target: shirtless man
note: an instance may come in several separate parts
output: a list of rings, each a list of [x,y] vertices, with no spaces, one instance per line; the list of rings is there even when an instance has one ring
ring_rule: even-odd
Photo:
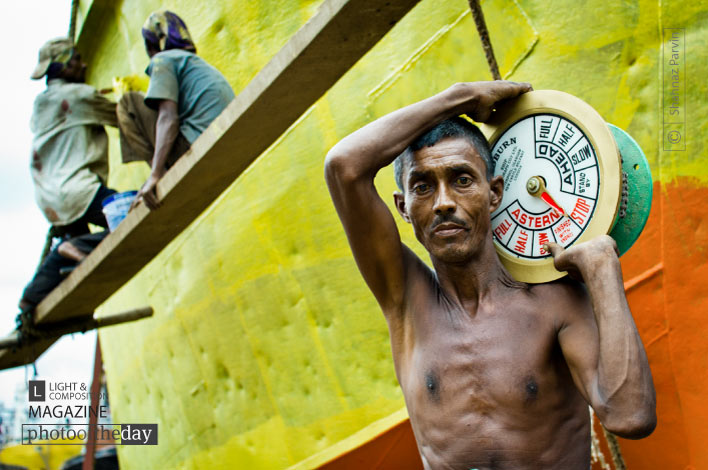
[[[625,438],[637,439],[649,435],[656,425],[654,388],[646,355],[624,295],[621,271],[614,241],[608,235],[565,249],[552,243],[549,247],[557,269],[570,272],[572,277],[544,284],[528,285],[514,281],[501,264],[493,244],[490,215],[502,202],[503,177],[488,175],[489,150],[485,139],[476,128],[457,116],[464,113],[479,123],[487,120],[496,102],[517,96],[532,89],[529,84],[498,81],[457,84],[437,95],[384,116],[341,140],[328,154],[325,166],[326,180],[359,269],[383,311],[388,324],[396,373],[401,386],[425,469],[530,469],[587,470],[590,466],[590,425],[588,403],[608,430]],[[399,156],[397,172],[401,191],[393,194],[396,207],[430,255],[434,271],[402,243],[393,217],[373,185],[376,173]]]

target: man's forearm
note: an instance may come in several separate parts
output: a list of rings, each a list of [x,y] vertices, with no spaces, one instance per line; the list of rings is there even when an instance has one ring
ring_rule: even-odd
[[[169,154],[175,141],[179,131],[179,122],[178,117],[170,113],[163,113],[161,112],[158,117],[156,128],[156,132],[155,151],[153,157],[151,166],[153,174],[161,177],[164,173],[167,160]]]
[[[486,121],[497,101],[514,98],[533,89],[530,84],[504,81],[458,83],[429,98],[391,113],[369,124],[345,138],[330,150],[327,159],[328,167],[335,161],[345,160],[345,165],[338,165],[347,178],[372,178],[379,169],[389,164],[411,144],[421,134],[446,119],[465,113],[474,120],[480,122]]]
[[[642,437],[652,431],[656,421],[655,410],[655,393],[651,373],[645,351],[627,303],[624,290],[619,262],[616,257],[611,257],[605,261],[583,270],[582,274],[591,297],[592,305],[599,331],[599,355],[597,384],[600,401],[605,406],[601,417],[605,426],[612,431],[625,437]]]
[[[398,110],[380,118],[353,133],[342,140],[329,151],[328,160],[349,155],[356,155],[356,159],[348,162],[348,166],[359,176],[373,176],[377,171],[391,163],[420,134],[444,120],[463,113],[463,109],[473,107],[476,95],[476,88],[473,84],[459,83],[429,98]]]

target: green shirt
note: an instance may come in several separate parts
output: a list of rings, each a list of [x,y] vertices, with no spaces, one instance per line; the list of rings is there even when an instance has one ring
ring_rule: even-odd
[[[215,68],[193,53],[178,49],[174,49],[161,52],[153,56],[146,72],[151,77],[145,100],[146,105],[154,109],[158,108],[160,100],[171,100],[177,103],[181,133],[190,143],[194,142],[197,138],[234,98],[235,96],[230,86],[222,74]]]

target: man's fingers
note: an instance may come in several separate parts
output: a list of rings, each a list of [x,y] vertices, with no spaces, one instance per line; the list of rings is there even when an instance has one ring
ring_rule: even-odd
[[[144,196],[144,200],[147,206],[150,210],[154,210],[158,208],[159,207],[159,203],[153,189],[145,194]]]
[[[565,249],[561,246],[556,243],[550,242],[543,245],[543,249],[552,254],[554,267],[559,271],[567,271],[569,272],[574,269],[567,256],[563,256],[565,253]]]
[[[138,194],[133,199],[130,206],[129,211],[131,211],[139,205],[142,199],[142,195]]]
[[[534,90],[531,84],[527,82],[515,82],[507,81],[503,83],[503,87],[500,91],[499,96],[499,100],[507,99],[517,97],[524,93]]]
[[[548,252],[550,252],[553,257],[555,258],[559,255],[564,251],[563,247],[562,247],[556,243],[550,242],[543,245],[543,249]]]
[[[513,90],[519,94],[527,92],[532,90],[532,86],[530,83],[526,82],[507,82],[508,84],[512,86]]]

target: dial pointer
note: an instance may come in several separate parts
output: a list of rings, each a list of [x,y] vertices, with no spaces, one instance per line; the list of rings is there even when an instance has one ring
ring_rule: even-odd
[[[567,216],[566,212],[560,206],[547,191],[543,178],[539,176],[534,176],[529,179],[527,183],[527,190],[532,196],[541,198],[545,202],[551,207],[563,216]]]

